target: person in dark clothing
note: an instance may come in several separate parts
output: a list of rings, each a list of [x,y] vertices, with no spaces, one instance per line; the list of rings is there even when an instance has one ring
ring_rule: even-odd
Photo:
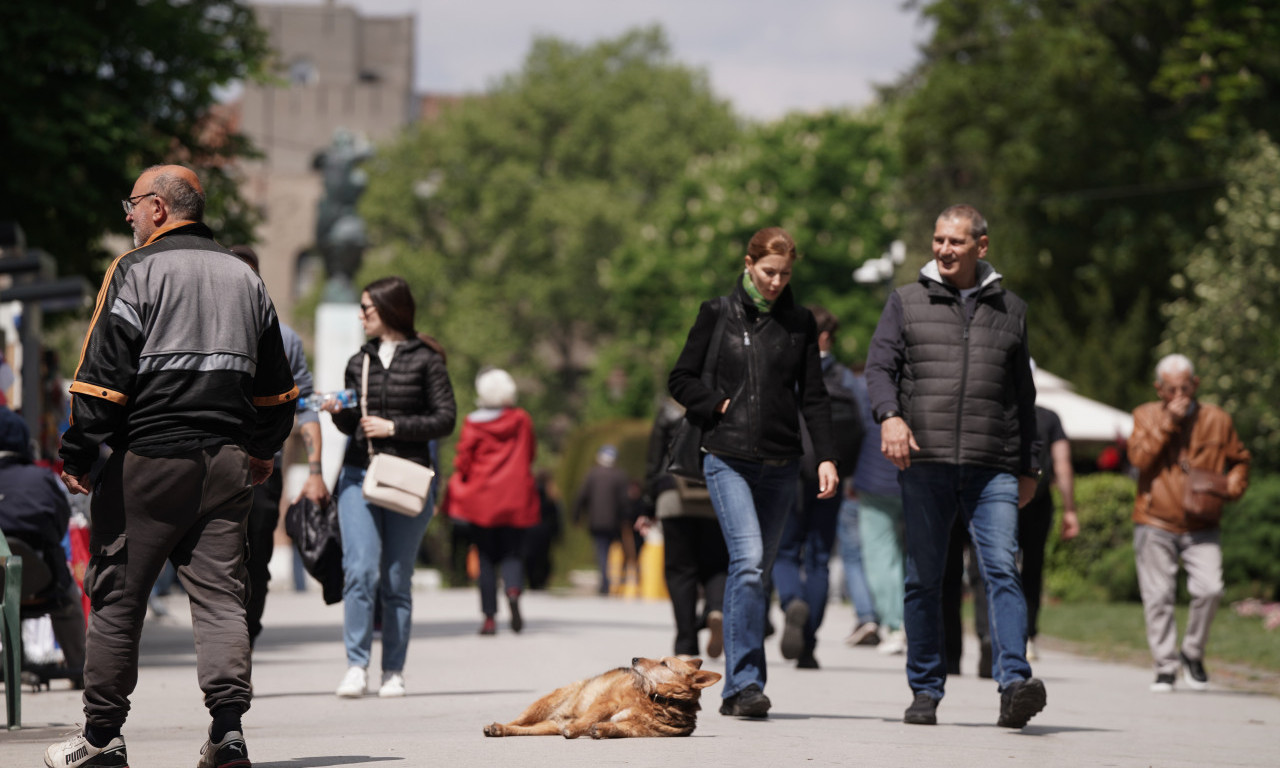
[[[616,466],[617,450],[613,445],[604,445],[598,449],[595,464],[585,477],[575,502],[573,519],[575,524],[580,524],[584,517],[595,546],[597,564],[599,571],[599,595],[610,595],[611,584],[609,579],[608,556],[613,542],[620,541],[623,528],[631,503],[628,493],[629,481],[625,472]]]
[[[62,542],[67,533],[71,514],[66,495],[54,473],[33,463],[29,430],[22,418],[0,404],[0,534],[12,542],[21,542],[32,549],[52,578],[46,586],[38,591],[28,591],[27,575],[37,572],[37,563],[28,564],[24,573],[23,599],[31,598],[50,617],[55,638],[63,650],[64,665],[57,676],[71,678],[74,687],[82,687],[85,649],[85,619],[82,607],[81,591],[68,566]]]
[[[649,440],[643,498],[646,512],[637,519],[636,530],[645,537],[655,521],[661,525],[666,586],[672,605],[676,629],[673,654],[699,656],[698,632],[702,625],[710,630],[706,655],[717,659],[723,651],[723,604],[728,565],[728,551],[705,486],[689,483],[665,471],[670,462],[669,447],[675,430],[683,418],[684,409],[669,398],[658,410]],[[699,589],[703,594],[703,610],[698,609]]]
[[[117,258],[106,272],[72,386],[72,420],[62,439],[63,481],[72,493],[89,493],[89,473],[105,441],[114,451],[96,479],[91,506],[91,557],[84,580],[91,605],[85,666],[85,732],[48,749],[44,760],[50,768],[127,764],[122,728],[137,680],[139,642],[149,594],[166,560],[172,561],[191,600],[199,682],[213,721],[198,766],[213,768],[234,759],[247,760],[240,719],[251,700],[249,639],[245,611],[244,539],[253,486],[264,482],[273,471],[273,457],[292,427],[297,393],[283,348],[278,319],[263,281],[248,265],[217,243],[203,222],[204,193],[194,172],[178,165],[148,167],[138,178],[123,205],[137,248]]]
[[[403,674],[412,621],[412,577],[419,546],[433,512],[437,481],[433,482],[422,512],[412,517],[365,501],[362,489],[372,450],[432,467],[431,441],[452,434],[456,419],[456,405],[442,350],[432,338],[418,335],[414,329],[415,303],[408,285],[402,278],[394,276],[379,279],[366,286],[360,297],[360,319],[368,341],[349,359],[345,373],[345,387],[360,391],[361,408],[329,407],[335,427],[350,436],[336,488],[343,545],[344,589],[344,639],[348,668],[335,693],[341,698],[360,698],[366,693],[375,621],[375,602],[382,602],[382,675],[378,695],[383,698],[403,697],[406,692]]]
[[[905,723],[936,724],[936,707],[943,695],[947,671],[940,628],[940,596],[948,542],[955,517],[960,514],[976,544],[980,566],[987,580],[995,676],[1001,695],[999,726],[1021,728],[1045,706],[1045,684],[1033,676],[1025,657],[1026,608],[1015,563],[1018,507],[1030,500],[1039,475],[1034,414],[1035,390],[1030,367],[1025,302],[1001,286],[1001,277],[985,260],[989,241],[985,219],[971,206],[952,206],[937,217],[933,238],[933,259],[921,269],[919,279],[892,292],[873,336],[866,373],[874,414],[881,425],[882,451],[900,470],[906,533],[905,627],[908,641],[907,676],[915,699],[904,715]]]
[[[524,554],[525,572],[528,585],[530,590],[544,590],[548,587],[552,571],[551,549],[554,542],[560,538],[562,513],[558,493],[550,472],[543,470],[534,475],[539,498],[539,518],[537,523],[527,531],[524,541]]]
[[[793,238],[782,228],[770,227],[756,232],[748,243],[744,270],[729,296],[704,302],[667,383],[672,396],[686,408],[690,422],[702,430],[703,465],[707,486],[731,556],[725,599],[725,642],[726,668],[720,713],[732,716],[766,717],[771,704],[764,691],[767,676],[763,641],[767,608],[766,575],[771,571],[786,518],[795,502],[802,447],[800,420],[802,414],[815,448],[818,498],[833,498],[839,486],[830,404],[823,381],[817,329],[812,313],[795,302],[789,283],[798,254]],[[712,355],[715,369],[703,372]],[[720,347],[712,351],[712,339],[718,337]]]

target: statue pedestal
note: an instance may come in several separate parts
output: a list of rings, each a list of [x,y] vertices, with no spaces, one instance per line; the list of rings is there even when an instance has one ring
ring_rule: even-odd
[[[315,392],[332,392],[345,388],[344,375],[348,360],[357,353],[366,340],[359,317],[360,308],[358,303],[340,303],[326,302],[318,306],[315,319],[314,364],[312,368]],[[322,415],[322,467],[326,484],[332,489],[340,471],[348,438],[333,425],[332,420]]]

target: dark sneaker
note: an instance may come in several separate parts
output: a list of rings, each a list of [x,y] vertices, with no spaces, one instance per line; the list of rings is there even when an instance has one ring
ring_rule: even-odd
[[[924,692],[917,692],[913,701],[904,713],[903,722],[907,724],[930,725],[937,725],[936,712],[938,701]]]
[[[128,768],[128,762],[124,740],[121,736],[117,736],[101,748],[95,747],[88,741],[82,733],[78,733],[65,741],[51,746],[46,751],[44,758],[45,765],[49,768]]]
[[[496,634],[496,622],[494,617],[485,617],[478,634],[491,636]]]
[[[1180,652],[1180,658],[1183,668],[1183,681],[1190,689],[1199,691],[1208,690],[1209,678],[1203,664],[1202,660],[1195,660],[1190,658],[1184,653]]]
[[[1170,693],[1174,691],[1176,676],[1172,673],[1159,673],[1150,687],[1150,691],[1158,693]]]
[[[509,590],[507,593],[510,616],[511,628],[514,633],[519,633],[522,631],[524,624],[522,616],[520,612],[519,601],[520,594],[519,590]]]
[[[1047,696],[1043,682],[1034,677],[1021,681],[1014,682],[1002,692],[998,726],[1019,729],[1024,727],[1033,716],[1042,711],[1046,704]]]
[[[706,653],[708,658],[715,659],[719,658],[723,651],[723,612],[718,610],[708,612],[706,624],[710,633]]]
[[[877,622],[873,621],[868,621],[857,625],[845,640],[846,644],[852,647],[861,646],[874,646],[879,645],[881,639],[879,633],[880,628]]]
[[[785,607],[785,620],[780,643],[781,655],[786,659],[797,659],[804,651],[804,629],[811,609],[803,600],[794,599]]]
[[[753,684],[731,696],[724,699],[719,711],[723,715],[756,718],[765,718],[771,706],[771,702],[758,686]]]
[[[197,768],[250,768],[251,764],[241,731],[228,731],[217,744],[207,741],[201,749],[201,755]]]
[[[806,651],[800,655],[796,665],[798,669],[818,669],[821,667],[812,652]]]

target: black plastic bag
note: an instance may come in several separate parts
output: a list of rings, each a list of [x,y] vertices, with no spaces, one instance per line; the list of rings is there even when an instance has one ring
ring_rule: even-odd
[[[285,519],[285,530],[297,546],[306,571],[321,583],[323,590],[323,599],[326,604],[335,604],[342,600],[343,583],[342,546],[337,504],[336,499],[331,496],[323,509],[304,496],[287,508]]]

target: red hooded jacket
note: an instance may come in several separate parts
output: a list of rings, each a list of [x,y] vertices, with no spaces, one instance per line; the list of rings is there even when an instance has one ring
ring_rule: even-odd
[[[531,527],[539,521],[540,503],[531,467],[536,451],[536,443],[530,415],[521,408],[506,408],[494,419],[477,418],[483,411],[471,414],[465,419],[456,449],[454,469],[447,488],[447,512],[450,517],[486,527]]]

